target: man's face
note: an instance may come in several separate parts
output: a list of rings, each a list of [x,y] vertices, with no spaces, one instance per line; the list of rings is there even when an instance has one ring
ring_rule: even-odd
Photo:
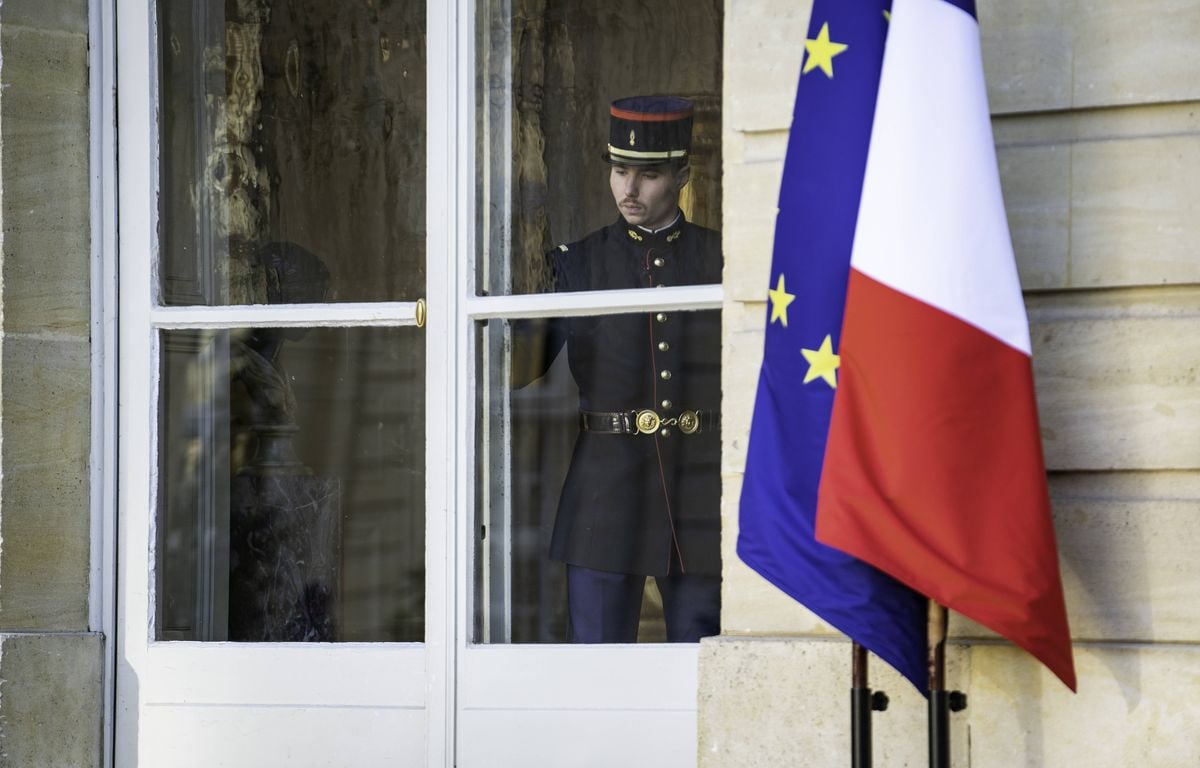
[[[650,166],[636,166],[612,165],[610,173],[610,185],[614,200],[621,214],[629,223],[651,229],[658,229],[670,223],[676,215],[680,191],[689,178],[691,168],[685,167],[677,169],[668,164]]]

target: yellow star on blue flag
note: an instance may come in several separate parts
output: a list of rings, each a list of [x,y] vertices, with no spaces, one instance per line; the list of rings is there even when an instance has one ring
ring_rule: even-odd
[[[829,78],[834,78],[833,65],[833,58],[846,51],[849,45],[832,41],[830,37],[829,23],[824,23],[815,39],[806,39],[805,44],[806,54],[806,60],[801,74],[807,74],[814,69],[819,68]]]
[[[795,299],[795,295],[786,292],[784,274],[780,273],[776,287],[768,291],[769,298],[771,303],[771,323],[778,321],[786,328],[788,324],[787,308]]]
[[[827,334],[817,350],[805,349],[801,350],[803,356],[809,363],[809,367],[802,382],[806,384],[819,378],[823,379],[829,386],[836,389],[837,385],[836,371],[840,365],[840,356],[833,352],[831,335]]]

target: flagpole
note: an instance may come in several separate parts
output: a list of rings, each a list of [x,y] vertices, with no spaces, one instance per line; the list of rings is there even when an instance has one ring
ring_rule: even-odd
[[[945,644],[947,632],[948,608],[931,599],[928,603],[928,645],[929,685],[928,718],[929,768],[951,768],[949,715],[951,711],[957,712],[966,708],[966,695],[958,691],[945,691]]]
[[[852,768],[871,768],[872,760],[872,711],[886,711],[889,699],[883,691],[873,692],[869,689],[868,673],[868,653],[865,647],[854,641],[852,645],[852,687],[851,694]]]

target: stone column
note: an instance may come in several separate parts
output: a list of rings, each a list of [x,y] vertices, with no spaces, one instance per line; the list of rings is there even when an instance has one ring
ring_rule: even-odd
[[[0,8],[0,203],[2,238],[0,305],[0,593],[0,766],[97,766],[101,759],[103,637],[89,626],[89,582],[91,531],[89,488],[90,355],[88,45],[88,3],[84,0],[48,3],[31,0],[6,0]]]

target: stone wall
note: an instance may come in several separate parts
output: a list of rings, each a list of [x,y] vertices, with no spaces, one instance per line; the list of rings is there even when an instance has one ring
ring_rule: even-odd
[[[1006,203],[1032,328],[1035,372],[1064,584],[1079,676],[1079,693],[1074,696],[1029,657],[971,622],[953,620],[949,683],[969,694],[970,708],[952,719],[955,766],[1191,766],[1200,763],[1200,711],[1192,702],[1200,692],[1200,604],[1193,587],[1200,579],[1200,563],[1192,555],[1200,504],[1200,262],[1196,254],[1200,186],[1195,172],[1200,156],[1200,6],[1183,0],[1108,0],[1102,4],[984,0],[979,6],[990,101]],[[810,3],[751,0],[726,5],[724,237],[727,257],[724,362],[724,636],[704,644],[701,657],[699,749],[701,768],[780,765],[830,766],[847,764],[850,648],[843,638],[745,567],[736,557],[737,507],[758,367],[776,201]],[[892,766],[926,765],[924,700],[881,663],[873,664],[873,684],[892,695],[893,707],[875,720],[876,763]]]
[[[88,127],[88,4],[83,0],[43,3],[26,0],[6,0],[0,8],[0,213],[3,223],[0,346],[0,462],[0,766],[91,766],[100,764],[102,639],[90,631],[88,603],[91,531],[89,502],[90,334]]]

